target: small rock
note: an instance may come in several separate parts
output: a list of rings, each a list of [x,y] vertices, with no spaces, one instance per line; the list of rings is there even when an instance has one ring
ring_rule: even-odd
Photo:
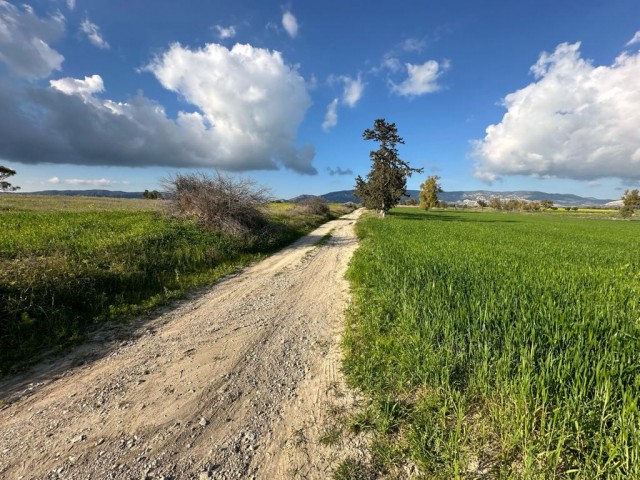
[[[198,480],[206,480],[210,478],[211,478],[211,476],[210,472],[206,471],[199,473],[199,475]]]
[[[83,434],[75,436],[71,439],[71,443],[77,443],[86,440],[87,436]]]
[[[205,427],[209,422],[203,417],[202,417],[199,422],[199,424],[203,427]]]

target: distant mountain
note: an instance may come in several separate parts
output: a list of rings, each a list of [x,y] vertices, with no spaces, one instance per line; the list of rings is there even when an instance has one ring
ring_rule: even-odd
[[[488,201],[495,196],[506,200],[513,199],[533,201],[552,200],[556,206],[602,206],[615,200],[609,199],[599,199],[591,197],[583,197],[571,194],[567,194],[549,193],[537,191],[499,191],[478,190],[474,191],[460,191],[442,192],[439,196],[440,199],[449,203],[468,203],[480,200]],[[359,199],[353,198],[353,190],[346,190],[327,193],[321,196],[329,202],[343,203],[348,201],[359,202]],[[418,200],[419,190],[407,190],[411,198]]]
[[[459,191],[443,192],[438,195],[440,199],[449,203],[469,204],[479,200],[489,201],[494,196],[505,200],[512,199],[533,201],[552,200],[556,206],[604,206],[609,203],[619,201],[612,199],[599,199],[591,197],[583,197],[571,194],[548,193],[537,191],[499,191],[477,190],[475,191]],[[93,190],[51,190],[23,193],[29,195],[54,195],[129,198],[143,198],[142,192],[129,192],[95,189]],[[360,202],[360,200],[353,197],[353,190],[329,192],[320,196],[331,203]],[[301,201],[314,196],[310,195],[301,195],[289,200],[293,201]],[[418,200],[419,190],[409,190],[410,198]]]
[[[97,189],[92,190],[49,190],[34,192],[25,192],[20,194],[33,195],[42,195],[65,196],[77,196],[100,197],[123,198],[143,198],[142,192],[132,192],[116,191]]]

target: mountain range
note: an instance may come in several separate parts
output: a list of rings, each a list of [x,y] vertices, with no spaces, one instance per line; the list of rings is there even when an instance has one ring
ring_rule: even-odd
[[[438,195],[440,200],[457,204],[472,203],[478,200],[488,201],[493,197],[498,197],[505,200],[513,199],[533,201],[550,200],[559,206],[603,206],[617,200],[611,199],[601,199],[570,194],[549,193],[537,191],[501,191],[476,190],[472,191],[459,191],[443,192]],[[36,192],[31,192],[28,194],[107,197],[120,198],[143,198],[142,192],[128,192],[94,189],[96,190],[48,190]],[[347,202],[359,202],[359,199],[353,198],[353,190],[344,190],[327,193],[319,196],[330,202],[342,203]],[[418,200],[419,190],[407,190],[411,198]],[[311,195],[301,195],[289,200],[299,201],[313,196]]]
[[[474,191],[459,191],[443,192],[438,194],[438,198],[449,203],[456,203],[460,204],[469,203],[474,203],[479,200],[489,201],[492,197],[498,197],[504,200],[514,199],[532,201],[550,200],[554,202],[554,205],[563,206],[603,206],[615,200],[609,199],[601,199],[590,197],[586,197],[570,194],[549,193],[537,191],[498,191],[476,190]],[[353,198],[353,190],[345,190],[328,193],[320,196],[328,201],[342,203],[350,201],[355,202],[360,200]],[[419,190],[408,190],[407,192],[412,199],[419,200]]]

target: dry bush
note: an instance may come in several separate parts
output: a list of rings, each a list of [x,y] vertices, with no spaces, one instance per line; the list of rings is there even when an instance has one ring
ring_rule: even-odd
[[[330,209],[327,203],[323,198],[319,197],[309,197],[302,201],[297,204],[295,208],[295,212],[302,214],[317,215],[326,216],[330,214]]]
[[[216,172],[213,176],[200,172],[187,174],[177,174],[162,182],[170,199],[168,207],[170,214],[177,217],[193,219],[206,228],[214,229],[238,237],[246,237],[262,229],[267,225],[268,220],[260,208],[270,200],[270,193],[268,189],[259,185],[253,180],[249,178],[236,178]]]

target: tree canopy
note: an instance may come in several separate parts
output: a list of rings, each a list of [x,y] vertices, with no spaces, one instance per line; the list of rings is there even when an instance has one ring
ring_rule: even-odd
[[[361,176],[357,176],[354,196],[362,199],[365,207],[371,209],[378,210],[382,215],[390,209],[399,204],[402,197],[408,195],[406,191],[406,181],[414,172],[419,173],[423,170],[412,168],[409,163],[400,159],[396,148],[396,144],[404,144],[403,138],[398,135],[395,123],[389,123],[382,119],[375,119],[374,129],[366,129],[363,133],[364,140],[372,140],[381,144],[377,151],[372,150],[369,155],[372,163],[371,169],[364,180]]]
[[[640,208],[640,193],[638,189],[631,190],[626,190],[622,196],[623,204],[620,210],[621,215],[623,218],[627,218],[631,217],[634,213],[636,209]]]
[[[16,191],[21,187],[14,186],[10,183],[6,181],[6,179],[16,174],[16,171],[4,166],[0,165],[0,191]]]
[[[441,178],[438,176],[429,176],[425,182],[420,185],[421,190],[419,194],[420,202],[420,207],[425,210],[428,210],[437,206],[438,204],[438,198],[437,194],[443,191],[440,184],[437,182]]]

